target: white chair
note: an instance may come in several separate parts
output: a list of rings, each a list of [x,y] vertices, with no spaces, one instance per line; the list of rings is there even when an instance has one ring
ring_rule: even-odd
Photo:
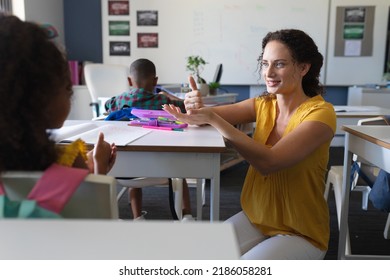
[[[129,72],[129,68],[123,65],[107,64],[92,64],[86,64],[84,68],[84,75],[86,84],[91,95],[92,102],[91,105],[95,106],[96,113],[96,117],[99,117],[104,110],[101,108],[104,107],[104,100],[127,91],[129,90],[128,77]]]
[[[325,199],[327,199],[331,186],[333,187],[335,199],[338,222],[340,227],[340,219],[342,198],[343,176],[343,166],[331,166],[331,167],[328,173],[324,195]],[[358,191],[362,192],[362,209],[367,211],[368,202],[368,198],[371,188],[366,185],[362,185],[359,179],[359,175],[356,171],[355,173],[351,175],[353,179],[351,183],[351,191]],[[385,117],[380,116],[377,117],[362,119],[358,121],[358,125],[388,125],[389,123]],[[359,158],[354,154],[353,160],[357,162],[363,170],[369,170],[370,175],[374,177],[377,175],[377,168],[369,165],[365,164],[363,159]],[[389,214],[387,221],[384,231],[384,239],[390,239],[390,216]],[[351,254],[350,253],[350,249],[349,234],[347,237],[347,253]]]
[[[110,176],[89,174],[77,189],[60,214],[65,218],[101,219],[118,219],[118,206],[116,198],[116,179]],[[10,171],[2,174],[1,179],[8,197],[12,200],[18,200],[25,199],[37,181],[42,176],[42,172],[28,172]]]
[[[73,86],[73,94],[70,113],[69,114],[67,118],[69,120],[92,120],[94,116],[94,111],[91,107],[92,100],[89,91],[87,87],[83,86]]]

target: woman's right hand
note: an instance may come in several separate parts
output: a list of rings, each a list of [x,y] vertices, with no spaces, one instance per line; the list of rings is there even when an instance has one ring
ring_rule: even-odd
[[[193,77],[191,76],[190,75],[188,81],[189,79],[190,88],[193,90],[185,94],[184,104],[187,112],[188,111],[192,109],[198,109],[204,107],[204,106],[201,93],[198,91],[196,83]]]

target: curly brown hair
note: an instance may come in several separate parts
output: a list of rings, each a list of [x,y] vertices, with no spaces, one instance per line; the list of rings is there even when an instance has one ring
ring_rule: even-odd
[[[325,91],[323,86],[319,81],[320,72],[323,64],[323,56],[318,50],[317,46],[311,37],[303,31],[295,29],[284,29],[274,32],[270,32],[263,38],[262,45],[262,52],[258,60],[260,72],[262,68],[261,63],[265,46],[271,41],[278,41],[284,44],[290,51],[293,60],[298,63],[307,63],[311,64],[310,70],[308,72],[303,78],[302,83],[303,90],[308,97],[313,97],[317,95],[323,95]]]
[[[46,130],[51,116],[47,112],[51,98],[60,92],[58,88],[65,86],[71,91],[71,82],[68,64],[64,54],[59,49],[54,42],[50,40],[45,29],[36,23],[24,22],[12,15],[0,14],[0,101],[2,105],[0,121],[0,129],[2,133],[2,138],[0,142],[0,171],[13,170],[44,170],[57,159],[54,141],[50,140]]]

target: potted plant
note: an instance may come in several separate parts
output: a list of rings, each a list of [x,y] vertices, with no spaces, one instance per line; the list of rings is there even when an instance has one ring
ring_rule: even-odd
[[[200,56],[191,56],[187,57],[187,64],[186,69],[189,71],[191,71],[193,76],[195,76],[196,80],[196,82],[200,84],[202,83],[206,83],[206,82],[200,75],[203,70],[205,64],[207,64],[207,62]]]
[[[217,90],[220,86],[220,83],[216,82],[211,82],[207,85],[209,85],[209,94],[211,95],[215,95],[217,94]]]
[[[187,57],[187,62],[186,69],[191,72],[193,76],[194,76],[197,83],[198,89],[201,93],[204,97],[205,96],[209,94],[209,87],[205,80],[200,76],[205,64],[207,64],[207,62],[200,56],[191,56]]]

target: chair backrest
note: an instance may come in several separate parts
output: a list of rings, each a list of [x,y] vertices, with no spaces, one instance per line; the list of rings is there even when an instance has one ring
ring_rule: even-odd
[[[69,120],[92,120],[94,116],[93,113],[91,106],[92,99],[88,89],[86,87],[82,86],[73,86],[73,94],[71,108],[70,112],[67,118]]]
[[[390,125],[389,121],[390,117],[390,116],[377,116],[379,117],[374,117],[370,118],[360,119],[357,124],[360,125]]]
[[[118,207],[116,197],[116,181],[113,177],[104,175],[97,175],[89,174],[77,189],[69,201],[61,212],[61,216],[65,218],[105,219],[118,219]],[[42,172],[28,172],[10,171],[2,174],[1,179],[8,197],[12,200],[18,200],[25,199],[35,184],[42,175]]]
[[[109,98],[127,91],[129,91],[128,77],[129,71],[128,67],[123,65],[107,64],[87,64],[84,68],[84,72],[85,80],[86,84],[91,95],[92,102],[96,105],[97,103],[97,117],[102,110],[98,107],[104,106],[104,104],[99,105],[99,98]]]

